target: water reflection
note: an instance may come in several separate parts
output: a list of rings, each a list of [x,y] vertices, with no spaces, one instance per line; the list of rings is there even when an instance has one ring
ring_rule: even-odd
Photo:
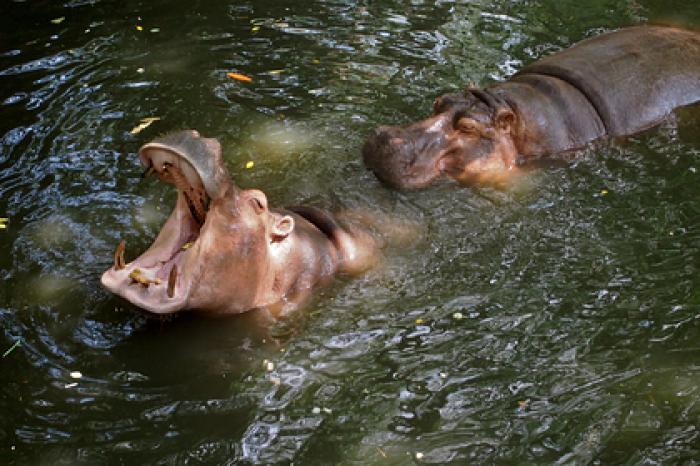
[[[526,63],[601,30],[642,20],[683,16],[700,21],[691,7],[651,1],[641,2],[414,2],[214,3],[12,2],[0,20],[0,214],[11,219],[9,230],[0,233],[2,352],[20,338],[22,343],[1,360],[0,456],[16,463],[68,462],[355,463],[366,464],[532,462],[676,462],[697,457],[697,342],[698,185],[697,115],[690,110],[662,130],[539,167],[511,191],[458,189],[446,184],[422,193],[394,193],[383,188],[361,165],[358,154],[364,135],[377,124],[412,121],[429,112],[433,96],[468,83],[504,78]],[[174,199],[168,186],[141,182],[135,149],[156,134],[189,126],[222,139],[228,166],[241,186],[263,188],[277,206],[305,203],[331,208],[369,207],[380,213],[419,223],[425,240],[390,250],[382,268],[324,290],[308,310],[268,329],[252,314],[223,320],[184,316],[164,321],[151,319],[98,289],[98,278],[120,238],[136,253],[150,244]],[[144,117],[162,118],[136,136],[129,132]],[[230,70],[252,76],[253,83],[238,82],[225,76]]]

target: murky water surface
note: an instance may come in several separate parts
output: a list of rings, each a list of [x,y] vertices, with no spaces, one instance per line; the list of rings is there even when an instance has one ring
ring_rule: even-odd
[[[0,216],[9,218],[9,229],[0,231],[0,352],[0,462],[21,464],[194,463],[268,464],[557,463],[696,464],[700,459],[700,277],[700,114],[692,110],[646,134],[542,165],[511,190],[459,189],[447,184],[419,193],[395,193],[384,188],[363,168],[358,155],[364,136],[379,123],[403,123],[428,114],[434,96],[472,81],[483,84],[505,78],[532,60],[600,31],[649,20],[700,25],[700,12],[694,2],[652,0],[413,2],[293,1],[203,2],[7,1],[0,16]],[[184,315],[168,320],[152,319],[103,291],[97,282],[120,238],[126,240],[131,258],[148,246],[174,203],[170,185],[141,181],[136,149],[159,133],[193,127],[222,140],[228,165],[240,186],[263,188],[274,205],[308,204],[331,208],[360,207],[419,222],[425,233],[419,244],[389,251],[382,268],[324,290],[309,308],[268,329],[258,328],[250,314],[221,320]],[[136,136],[129,131],[147,116],[161,118]],[[227,71],[248,74],[254,81],[246,84],[226,77]]]

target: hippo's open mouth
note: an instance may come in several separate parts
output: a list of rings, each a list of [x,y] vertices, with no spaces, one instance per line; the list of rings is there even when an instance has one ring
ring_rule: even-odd
[[[101,281],[104,287],[134,304],[153,313],[164,314],[175,312],[186,307],[193,279],[198,273],[199,239],[206,223],[210,197],[198,172],[190,162],[188,157],[168,146],[152,143],[143,146],[138,155],[147,170],[147,174],[155,173],[161,180],[174,185],[178,192],[175,208],[152,245],[141,255],[130,263],[126,263],[124,257],[125,246],[124,241],[120,242],[114,254],[114,265],[103,274]]]

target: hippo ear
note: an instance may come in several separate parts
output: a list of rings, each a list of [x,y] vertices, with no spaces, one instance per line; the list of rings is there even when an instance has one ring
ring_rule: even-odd
[[[272,241],[274,242],[281,241],[288,237],[293,230],[295,225],[293,217],[286,215],[283,216],[278,214],[274,214],[272,227],[271,232]]]
[[[495,127],[500,130],[510,132],[514,129],[516,121],[516,116],[514,112],[510,109],[506,107],[499,107],[497,111],[494,119]]]

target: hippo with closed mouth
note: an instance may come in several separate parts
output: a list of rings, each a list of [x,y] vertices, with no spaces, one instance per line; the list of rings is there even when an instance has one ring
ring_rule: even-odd
[[[443,95],[434,102],[433,114],[429,118],[404,127],[381,126],[366,140],[362,151],[365,164],[384,182],[394,188],[423,188],[446,176],[466,184],[500,184],[518,171],[518,166],[530,158],[579,149],[598,139],[631,135],[657,125],[676,108],[700,102],[700,34],[679,28],[655,26],[636,26],[596,36],[527,66],[508,80],[483,89],[469,87],[464,93]]]
[[[162,180],[175,186],[178,193],[175,208],[150,248],[132,262],[126,263],[124,257],[124,242],[120,243],[114,255],[114,265],[101,276],[101,283],[105,288],[143,309],[156,314],[169,314],[186,309],[221,314],[234,314],[257,308],[267,308],[275,314],[295,307],[305,299],[316,286],[329,282],[336,273],[361,273],[375,262],[379,242],[364,227],[315,208],[271,209],[264,193],[256,189],[241,190],[232,182],[223,162],[220,143],[215,139],[202,137],[195,131],[184,131],[167,135],[142,146],[138,157],[149,173],[155,173]]]

